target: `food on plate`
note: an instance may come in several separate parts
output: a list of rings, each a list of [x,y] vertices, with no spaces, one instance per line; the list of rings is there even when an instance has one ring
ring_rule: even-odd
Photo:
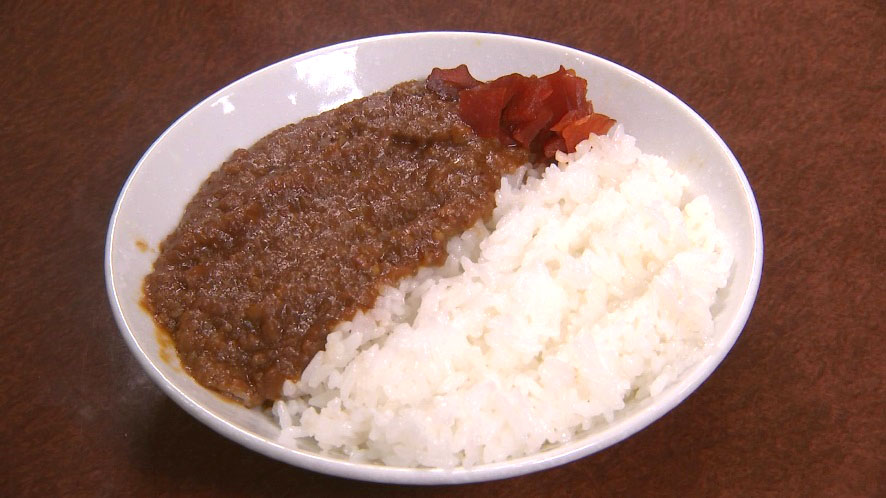
[[[512,141],[476,133],[461,115],[480,115],[484,104],[479,101],[467,107],[439,91],[453,84],[446,80],[435,86],[433,77],[427,82],[411,81],[272,132],[247,150],[240,149],[205,181],[187,207],[179,226],[164,241],[153,271],[145,280],[145,303],[158,323],[170,332],[183,365],[197,381],[251,407],[279,397],[283,380],[297,378],[336,324],[373,305],[380,286],[414,273],[419,266],[438,265],[444,260],[446,240],[490,215],[500,178],[530,160],[530,147],[513,147]],[[549,77],[525,79],[545,83],[534,86],[510,74],[508,92],[521,105],[520,118],[538,122],[525,107],[534,105],[553,125],[573,108],[591,109],[584,97],[558,95],[550,90],[580,79],[562,69]],[[483,85],[472,78],[462,65],[472,83],[464,98],[488,88],[502,90],[501,79]],[[528,91],[536,100],[521,98]]]
[[[464,64],[449,70],[435,68],[428,78],[428,87],[443,97],[459,100],[459,114],[481,137],[496,138],[503,144],[522,146],[549,159],[558,151],[574,152],[577,144],[592,134],[605,134],[616,121],[593,111],[592,102],[586,98],[587,80],[577,76],[574,70],[568,70],[561,66],[558,71],[541,77],[513,73],[485,83],[475,80]]]
[[[587,82],[565,67],[543,77],[512,74],[482,83],[461,67],[434,70],[426,81],[406,82],[270,133],[250,148],[237,150],[197,191],[177,228],[163,242],[152,273],[144,280],[145,303],[159,325],[170,333],[183,366],[198,382],[250,407],[268,406],[281,427],[279,442],[294,448],[308,443],[356,461],[378,461],[389,465],[440,467],[468,466],[531,454],[616,416],[627,405],[658,394],[705,354],[713,330],[711,309],[718,290],[726,285],[732,264],[731,249],[716,227],[707,197],[689,198],[687,180],[662,158],[641,153],[630,136],[609,117],[595,112],[587,96]]]

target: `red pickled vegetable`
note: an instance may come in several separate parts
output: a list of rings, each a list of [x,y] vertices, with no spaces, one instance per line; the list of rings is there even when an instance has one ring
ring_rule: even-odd
[[[550,127],[551,131],[557,132],[561,132],[568,126],[572,123],[581,118],[588,115],[578,110],[572,110],[567,112],[562,116],[558,122]]]
[[[594,114],[580,118],[570,123],[564,127],[561,133],[566,146],[566,152],[574,152],[577,144],[586,139],[592,133],[600,135],[605,134],[616,121],[602,114],[594,113]]]
[[[566,151],[566,145],[565,141],[562,137],[557,135],[553,135],[550,139],[546,141],[543,150],[544,157],[550,158],[554,157],[557,151]]]
[[[587,80],[577,76],[575,71],[562,66],[555,72],[541,77],[510,74],[489,82],[482,83],[473,78],[464,64],[452,69],[434,68],[427,81],[427,87],[445,98],[457,98],[459,102],[459,116],[482,137],[495,138],[508,145],[517,144],[550,159],[559,151],[574,152],[576,145],[592,133],[605,134],[615,122],[607,116],[594,112],[592,103],[586,98]]]
[[[527,78],[524,76],[517,73],[514,73],[505,75],[486,83],[481,83],[481,85],[488,85],[493,87],[506,88],[508,91],[508,99],[512,98],[521,91],[522,91]]]
[[[507,122],[514,123],[522,123],[536,120],[540,112],[546,108],[545,101],[554,91],[550,83],[533,76],[523,81],[522,87],[510,103],[503,117]],[[553,117],[553,113],[549,111],[550,117]]]
[[[541,78],[549,81],[554,89],[554,93],[550,101],[550,105],[555,106],[563,111],[558,115],[561,116],[567,112],[575,110],[583,112],[586,115],[592,113],[592,109],[591,102],[586,99],[587,84],[587,80],[576,76],[575,71],[571,69],[567,70],[561,65],[559,70]]]
[[[548,109],[541,109],[532,120],[521,124],[512,131],[511,135],[515,141],[523,147],[530,148],[532,143],[535,138],[549,123],[552,117],[552,112]]]
[[[503,110],[509,99],[509,92],[507,87],[494,87],[490,85],[483,85],[470,89],[459,91],[459,114],[465,122],[469,125],[481,136],[489,138],[498,137],[501,128],[500,119]]]
[[[446,69],[434,68],[427,79],[426,85],[428,89],[453,100],[458,97],[458,91],[476,86],[482,83],[472,77],[465,63],[454,68]]]

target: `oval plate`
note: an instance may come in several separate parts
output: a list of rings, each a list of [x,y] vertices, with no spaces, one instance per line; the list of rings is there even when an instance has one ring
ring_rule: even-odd
[[[752,191],[735,157],[711,127],[689,107],[653,82],[604,59],[570,48],[536,40],[491,34],[434,32],[394,35],[347,42],[290,58],[248,75],[211,95],[172,124],[145,153],[125,183],[112,215],[106,241],[105,276],[112,308],[124,339],[149,376],[182,408],[221,434],[262,454],[306,469],[349,478],[381,482],[417,484],[463,483],[499,479],[533,472],[569,462],[608,447],[649,425],[687,397],[719,364],[741,332],[753,304],[761,275],[763,246],[760,219]],[[537,454],[494,464],[448,470],[401,468],[349,462],[308,447],[294,451],[274,442],[279,430],[268,415],[228,402],[194,382],[181,368],[174,353],[158,341],[153,320],[140,305],[143,279],[150,270],[160,241],[177,225],[185,206],[204,179],[238,148],[245,148],[275,129],[389,87],[401,81],[425,78],[434,67],[452,67],[466,62],[477,79],[488,80],[507,73],[548,74],[563,64],[588,80],[588,93],[597,111],[616,118],[644,152],[665,156],[692,181],[691,193],[708,193],[720,226],[731,241],[735,254],[734,272],[727,288],[720,291],[715,307],[715,341],[711,353],[653,401],[626,409],[610,424],[589,430],[568,443],[552,446]]]

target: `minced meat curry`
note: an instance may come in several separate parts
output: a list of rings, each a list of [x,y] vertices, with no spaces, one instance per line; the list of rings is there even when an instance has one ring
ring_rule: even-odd
[[[315,354],[324,347],[326,336],[339,321],[350,319],[357,310],[372,307],[381,286],[413,273],[421,266],[443,263],[446,240],[491,214],[501,176],[528,161],[528,152],[523,148],[503,146],[496,138],[481,138],[460,118],[457,99],[426,88],[425,82],[407,82],[271,133],[247,150],[240,149],[206,180],[187,207],[180,224],[162,244],[159,257],[145,283],[145,303],[159,324],[170,332],[184,367],[198,382],[252,407],[280,396],[283,380],[297,378]]]

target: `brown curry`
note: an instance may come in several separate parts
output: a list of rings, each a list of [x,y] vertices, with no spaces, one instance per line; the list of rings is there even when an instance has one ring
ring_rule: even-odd
[[[381,286],[413,273],[421,266],[443,263],[447,239],[490,215],[501,176],[529,160],[526,149],[504,146],[495,138],[480,138],[459,116],[458,102],[427,89],[424,82],[408,82],[272,132],[247,150],[240,149],[207,179],[187,206],[179,226],[163,242],[153,272],[145,280],[145,303],[159,324],[170,332],[184,367],[198,382],[252,407],[280,397],[283,380],[297,378],[338,322],[351,318],[357,310],[372,308]]]

